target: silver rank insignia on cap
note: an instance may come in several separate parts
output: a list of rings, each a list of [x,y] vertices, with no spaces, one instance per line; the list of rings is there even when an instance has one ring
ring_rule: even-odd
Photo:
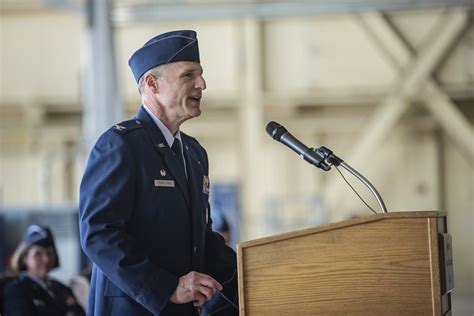
[[[116,124],[115,123],[114,128],[120,131],[124,130],[127,128],[123,126],[118,124]]]
[[[166,174],[166,170],[162,169],[160,171],[160,175],[164,177],[165,175],[166,177],[167,172]]]
[[[210,191],[209,186],[209,177],[205,175],[203,177],[203,190],[202,192],[206,194],[209,194]]]

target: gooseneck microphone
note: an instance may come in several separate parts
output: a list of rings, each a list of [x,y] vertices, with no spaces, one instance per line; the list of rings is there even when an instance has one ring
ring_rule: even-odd
[[[329,149],[323,146],[318,148],[309,148],[288,132],[286,128],[277,122],[272,121],[267,124],[266,129],[267,133],[274,139],[282,143],[287,146],[311,164],[328,172],[334,164],[335,167],[341,166],[351,173],[363,183],[370,190],[377,200],[382,212],[387,213],[386,207],[380,195],[372,184],[367,179],[337,156]],[[351,186],[351,187],[358,196],[358,194]],[[366,201],[361,200],[367,205]]]
[[[321,154],[314,150],[308,147],[301,142],[290,133],[289,133],[285,127],[273,121],[272,121],[267,124],[266,129],[267,133],[274,139],[282,143],[287,146],[294,151],[308,162],[313,165],[326,171],[330,170],[330,166],[325,162],[324,158]]]

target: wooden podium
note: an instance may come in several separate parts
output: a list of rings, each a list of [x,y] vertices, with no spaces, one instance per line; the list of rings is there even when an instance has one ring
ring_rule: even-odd
[[[453,287],[453,266],[450,236],[447,232],[446,213],[428,211],[424,212],[403,212],[379,214],[357,218],[241,243],[237,247],[240,315],[451,315],[451,291]]]

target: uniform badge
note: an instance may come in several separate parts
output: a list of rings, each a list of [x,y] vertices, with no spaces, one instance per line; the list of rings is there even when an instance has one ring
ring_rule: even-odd
[[[158,146],[160,148],[164,148],[165,147],[164,143],[159,143]]]
[[[46,304],[43,300],[37,299],[33,299],[33,304],[36,306],[46,306]]]
[[[157,187],[175,187],[175,181],[173,180],[154,180],[154,186]]]
[[[162,169],[160,171],[160,175],[164,177],[165,177],[167,173],[166,174],[166,170]]]
[[[203,190],[202,192],[206,194],[209,194],[210,190],[209,189],[209,177],[205,175],[203,177]]]
[[[115,123],[114,128],[120,131],[124,130],[127,128],[123,126],[118,124],[116,124]]]
[[[71,306],[76,304],[76,299],[75,301],[74,297],[70,296],[68,296],[66,300],[66,305]]]

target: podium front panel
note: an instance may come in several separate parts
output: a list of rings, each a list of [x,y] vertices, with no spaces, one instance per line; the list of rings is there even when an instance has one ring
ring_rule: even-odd
[[[385,315],[441,314],[437,233],[437,212],[425,212],[436,216],[376,216],[368,220],[345,221],[339,224],[296,232],[242,244],[238,247],[241,314],[248,315],[306,315],[310,314]]]

